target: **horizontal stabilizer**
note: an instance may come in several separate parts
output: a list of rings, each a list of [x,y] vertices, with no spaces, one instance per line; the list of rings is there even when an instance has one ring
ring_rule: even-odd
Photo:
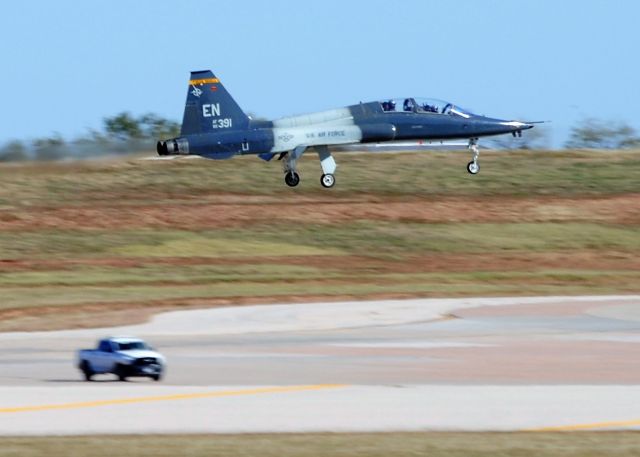
[[[261,153],[263,154],[259,154],[258,157],[263,160],[268,162],[273,159],[273,157],[277,154],[273,153]]]

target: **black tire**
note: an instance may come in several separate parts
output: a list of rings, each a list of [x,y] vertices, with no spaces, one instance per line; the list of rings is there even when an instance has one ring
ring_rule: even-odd
[[[325,188],[330,188],[334,186],[335,184],[335,179],[334,175],[330,174],[323,174],[320,179],[321,185]]]
[[[300,181],[300,179],[299,175],[295,172],[289,172],[285,174],[285,183],[290,187],[294,187],[298,185]]]
[[[92,381],[92,377],[94,374],[93,370],[92,370],[90,365],[87,361],[83,361],[80,368],[83,373],[83,374],[85,381]]]
[[[467,170],[470,174],[474,175],[478,173],[480,169],[480,167],[478,163],[473,161],[470,161],[467,165]]]
[[[127,380],[126,367],[122,365],[118,365],[115,370],[115,373],[119,380],[123,382]]]
[[[162,373],[158,373],[158,374],[150,376],[152,380],[157,382],[161,380],[162,378]]]

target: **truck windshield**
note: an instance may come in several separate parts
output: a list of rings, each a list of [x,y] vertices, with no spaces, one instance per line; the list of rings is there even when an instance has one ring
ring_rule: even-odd
[[[144,342],[138,341],[132,341],[134,342],[129,342],[113,343],[117,346],[117,350],[123,351],[126,350],[143,350],[148,349],[148,348]]]

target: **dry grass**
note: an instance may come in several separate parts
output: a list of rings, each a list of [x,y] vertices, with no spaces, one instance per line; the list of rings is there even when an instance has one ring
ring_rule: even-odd
[[[640,153],[616,152],[551,152],[483,153],[483,173],[473,177],[465,173],[466,154],[450,153],[341,155],[337,188],[327,191],[319,187],[317,160],[307,156],[300,170],[306,179],[298,189],[284,187],[278,167],[248,156],[221,162],[198,160],[150,162],[137,160],[52,164],[0,165],[4,183],[0,188],[0,330],[88,325],[84,314],[100,312],[101,324],[146,318],[151,310],[243,303],[348,298],[431,296],[639,293],[640,285]],[[128,317],[122,310],[133,310]]]
[[[425,433],[325,434],[213,435],[168,436],[164,435],[0,438],[0,457],[58,457],[126,455],[132,457],[172,457],[178,455],[188,457],[242,456],[277,457],[410,457],[419,456],[442,457],[543,457],[547,456],[562,457],[640,456],[640,432],[582,432],[578,433]]]

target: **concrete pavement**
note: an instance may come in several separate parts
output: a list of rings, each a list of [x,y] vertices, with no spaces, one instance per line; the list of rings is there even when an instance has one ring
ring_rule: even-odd
[[[636,429],[640,423],[640,296],[620,297],[555,297],[422,300],[259,306],[165,313],[146,324],[124,328],[0,334],[0,434],[166,433],[221,432],[434,430],[513,430],[547,428],[572,429]],[[144,337],[168,356],[168,374],[162,384],[142,379],[120,384],[111,375],[98,376],[95,383],[82,382],[74,363],[74,350],[93,345],[95,339],[110,334],[133,334]]]

